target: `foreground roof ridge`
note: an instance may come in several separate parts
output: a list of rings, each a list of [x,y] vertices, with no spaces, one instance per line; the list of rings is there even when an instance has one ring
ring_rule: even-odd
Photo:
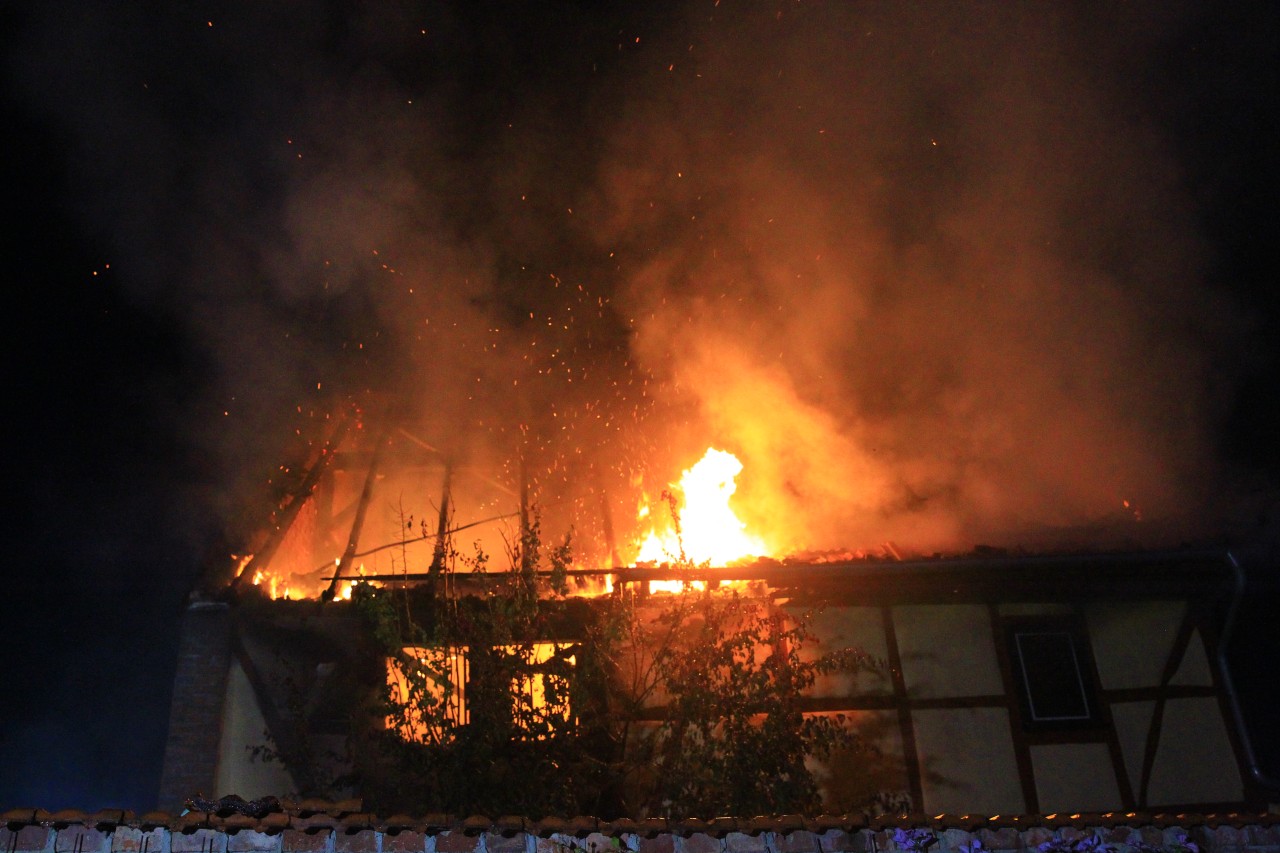
[[[695,834],[711,836],[843,832],[883,832],[898,829],[929,829],[939,832],[958,831],[970,833],[998,830],[1107,830],[1137,827],[1206,829],[1256,827],[1277,830],[1270,847],[1280,853],[1280,813],[1269,811],[1131,811],[993,815],[913,813],[871,816],[863,813],[804,815],[763,815],[750,817],[602,819],[591,816],[533,818],[515,815],[496,816],[429,813],[418,815],[396,814],[383,818],[363,810],[361,800],[280,800],[262,814],[244,814],[232,804],[247,802],[239,798],[223,798],[215,809],[185,811],[178,814],[161,811],[99,810],[15,808],[0,812],[0,831],[15,833],[30,826],[58,831],[76,826],[108,833],[119,827],[190,834],[204,829],[233,835],[245,830],[274,836],[285,831],[309,833],[338,830],[347,835],[367,831],[394,835],[405,832],[433,835],[456,832],[466,835],[494,834],[506,837],[522,834],[538,837],[599,835],[612,838],[626,835],[650,838],[665,834],[687,837]],[[27,849],[0,843],[6,853]]]

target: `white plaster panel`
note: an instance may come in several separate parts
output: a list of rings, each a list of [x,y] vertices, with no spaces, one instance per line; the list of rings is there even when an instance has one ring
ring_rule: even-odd
[[[870,748],[841,750],[825,759],[807,758],[806,764],[814,774],[822,793],[824,807],[834,813],[864,811],[880,792],[909,794],[899,719],[895,711],[853,711],[842,713],[849,725],[856,730],[863,744]]]
[[[239,662],[234,660],[230,666],[226,696],[224,702],[216,779],[217,795],[237,794],[250,800],[269,795],[280,796],[294,791],[294,783],[282,763],[275,761],[269,762],[253,758],[250,748],[267,744],[266,723],[248,678]]]
[[[1243,786],[1225,723],[1217,700],[1213,698],[1170,699],[1165,706],[1160,741],[1153,770],[1148,798],[1150,806],[1227,802],[1243,800]]]
[[[824,654],[847,648],[859,649],[879,661],[887,659],[887,648],[880,608],[864,607],[829,607],[811,614],[809,626],[815,639],[800,651],[802,660],[811,661]],[[860,672],[855,674],[835,673],[818,677],[808,694],[817,697],[844,697],[858,695],[884,695],[892,692],[892,685],[887,672]]]
[[[1182,685],[1211,686],[1213,682],[1210,666],[1201,632],[1197,629],[1192,635],[1183,660],[1174,676],[1171,680],[1171,684]]]
[[[1155,704],[1153,701],[1115,703],[1111,705],[1111,711],[1131,789],[1136,797],[1139,791],[1141,772],[1149,729]]]
[[[1041,813],[1108,812],[1122,809],[1123,803],[1108,748],[1105,743],[1074,743],[1032,746],[1030,750],[1038,800]]]
[[[1002,708],[962,708],[912,711],[912,716],[921,766],[924,800],[921,809],[927,814],[950,813],[1007,814],[1025,811],[1011,738],[1008,712]]]
[[[1002,695],[1004,688],[997,662],[989,611],[983,605],[925,605],[896,607],[892,611],[907,692],[916,697]]]
[[[1085,611],[1092,646],[1103,689],[1117,689],[1157,686],[1182,618],[1185,605],[1182,601],[1150,601],[1146,602],[1099,602],[1088,605]]]

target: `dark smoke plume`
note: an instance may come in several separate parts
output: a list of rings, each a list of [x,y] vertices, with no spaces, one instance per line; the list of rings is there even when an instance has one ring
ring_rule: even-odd
[[[56,116],[74,144],[75,205],[133,296],[178,326],[209,365],[197,404],[180,419],[210,455],[219,512],[229,515],[279,455],[297,421],[331,409],[335,399],[406,398],[426,440],[510,476],[524,445],[553,525],[593,531],[602,489],[624,529],[642,491],[653,495],[714,444],[742,458],[741,513],[777,550],[875,547],[889,539],[910,550],[1051,544],[1083,526],[1100,544],[1194,537],[1220,482],[1213,435],[1232,377],[1222,371],[1240,320],[1203,282],[1204,247],[1176,160],[1140,86],[1187,17],[1174,6],[698,2],[661,9],[556,4],[226,4],[200,16],[187,6],[44,4],[25,18],[29,37],[14,66],[33,105]]]

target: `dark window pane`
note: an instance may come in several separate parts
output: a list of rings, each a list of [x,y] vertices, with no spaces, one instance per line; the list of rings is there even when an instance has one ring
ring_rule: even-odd
[[[1089,720],[1090,711],[1080,667],[1071,635],[1067,631],[1047,632],[1015,632],[1016,661],[1026,690],[1031,722]]]

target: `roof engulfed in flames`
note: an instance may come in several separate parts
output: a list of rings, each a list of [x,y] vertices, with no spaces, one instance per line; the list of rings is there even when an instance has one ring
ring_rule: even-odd
[[[234,557],[235,586],[252,585],[271,598],[349,598],[352,584],[363,576],[375,583],[418,582],[435,573],[460,576],[508,568],[487,563],[486,554],[504,554],[511,566],[521,565],[520,545],[538,525],[536,499],[517,483],[509,487],[489,475],[439,459],[413,462],[401,454],[392,465],[377,448],[341,447],[335,443],[319,451],[306,472],[295,472],[299,486],[278,505],[270,527],[248,551]],[[600,576],[596,583],[585,584],[581,592],[598,593],[611,589],[609,570],[627,567],[669,568],[674,572],[695,567],[726,566],[769,555],[765,540],[751,532],[730,505],[744,464],[731,452],[713,447],[664,489],[656,502],[640,490],[639,512],[631,529],[620,529],[615,539],[612,519],[605,517],[599,527],[607,543],[574,541],[572,570]],[[422,477],[443,479],[441,498],[426,517],[406,511],[404,494],[422,491]],[[678,592],[690,583],[654,581],[649,590]],[[429,456],[436,449],[417,439],[400,445]],[[595,509],[608,517],[610,504],[602,499]],[[391,523],[370,506],[380,503]],[[473,551],[452,544],[470,539]]]

